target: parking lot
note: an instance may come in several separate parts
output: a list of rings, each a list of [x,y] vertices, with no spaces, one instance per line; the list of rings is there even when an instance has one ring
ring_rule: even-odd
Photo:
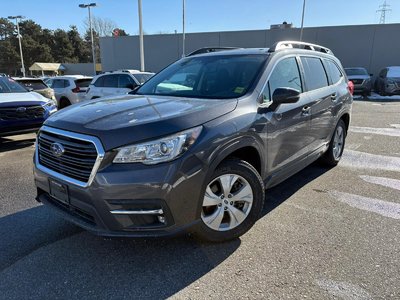
[[[352,121],[343,158],[338,167],[329,170],[315,163],[287,181],[268,191],[263,216],[251,230],[240,239],[220,244],[203,244],[189,236],[170,239],[108,239],[92,235],[65,221],[49,209],[36,202],[32,173],[32,157],[34,149],[34,134],[0,139],[0,191],[0,287],[2,299],[33,299],[138,298],[160,298],[173,297],[179,299],[231,298],[296,299],[304,298],[319,299],[400,299],[400,271],[400,101],[358,101],[353,104]]]

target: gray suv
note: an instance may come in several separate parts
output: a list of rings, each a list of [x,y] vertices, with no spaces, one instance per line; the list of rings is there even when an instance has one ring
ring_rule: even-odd
[[[339,61],[330,50],[321,46],[297,42],[280,42],[268,49],[243,49],[216,51],[209,49],[208,53],[190,55],[174,63],[153,77],[132,94],[93,100],[66,108],[49,118],[38,134],[34,162],[34,175],[37,188],[37,200],[53,208],[70,221],[99,235],[138,237],[172,235],[183,232],[190,232],[207,241],[222,241],[236,238],[248,231],[260,216],[265,198],[265,189],[276,185],[318,159],[332,166],[336,165],[341,158],[349,125],[352,98],[345,73]]]

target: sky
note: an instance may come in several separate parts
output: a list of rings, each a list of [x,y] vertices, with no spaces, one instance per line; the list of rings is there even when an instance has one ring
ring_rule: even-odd
[[[278,24],[284,22],[293,23],[295,27],[300,27],[303,0],[186,0],[186,32],[198,32],[267,29],[272,24]],[[54,29],[60,28],[68,29],[70,25],[76,25],[80,31],[84,31],[83,23],[87,15],[88,11],[77,7],[81,3],[97,2],[98,6],[92,10],[94,16],[111,19],[121,28],[130,34],[138,34],[138,17],[137,0],[78,0],[0,0],[0,17],[6,17],[10,15],[21,15],[33,20],[45,28]],[[380,14],[376,12],[384,0],[306,0],[305,27],[366,24],[374,24],[379,22]],[[143,27],[146,34],[182,32],[182,0],[143,0]],[[400,23],[400,0],[386,0],[391,6],[392,11],[387,13],[386,23]]]

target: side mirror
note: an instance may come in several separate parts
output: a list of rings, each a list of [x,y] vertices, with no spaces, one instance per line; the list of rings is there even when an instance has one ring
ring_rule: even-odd
[[[300,96],[300,92],[298,90],[290,88],[276,88],[272,96],[273,103],[276,105],[282,104],[295,103],[299,100]]]
[[[136,93],[140,86],[138,85],[134,87],[133,87],[132,91],[128,92],[128,94],[132,95],[136,94]]]

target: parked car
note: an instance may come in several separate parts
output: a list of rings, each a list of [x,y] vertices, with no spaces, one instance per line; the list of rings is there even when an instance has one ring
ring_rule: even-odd
[[[49,99],[51,99],[56,100],[54,92],[55,91],[48,86],[47,86],[42,79],[36,78],[30,78],[23,77],[19,78],[14,78],[14,80],[23,85],[30,91],[34,91]]]
[[[381,95],[383,96],[400,95],[400,66],[390,66],[392,67],[387,67],[381,70],[375,82],[375,91]]]
[[[13,135],[37,131],[41,127],[43,122],[52,114],[57,111],[56,102],[53,100],[45,98],[41,95],[35,92],[31,92],[21,85],[9,77],[0,77],[0,136],[4,136]]]
[[[99,98],[104,96],[119,95],[126,94],[141,85],[154,75],[154,73],[146,72],[142,72],[135,70],[119,70],[121,71],[110,72],[104,73],[94,77],[87,91],[86,95],[86,99],[94,99]]]
[[[67,76],[62,76],[54,77],[48,80],[47,83],[55,92],[55,96],[58,102],[58,107],[61,109],[73,104],[80,102],[85,100],[85,94],[88,87],[92,79],[92,77],[77,75]]]
[[[207,241],[221,241],[236,238],[249,230],[260,216],[265,198],[265,189],[276,185],[318,159],[334,167],[341,158],[349,125],[352,97],[348,89],[348,81],[339,60],[325,47],[298,42],[280,42],[268,49],[244,49],[213,52],[185,57],[169,66],[139,88],[135,95],[124,95],[95,100],[70,107],[49,118],[40,131],[36,148],[34,174],[38,200],[60,212],[65,218],[97,234],[108,236],[166,236],[188,231]],[[182,79],[186,74],[195,80],[187,87]]]
[[[347,76],[349,80],[353,82],[354,86],[354,93],[359,93],[363,95],[364,96],[371,96],[372,84],[371,78],[372,74],[369,74],[365,68],[359,67],[352,67],[350,68],[345,68],[345,71]]]

